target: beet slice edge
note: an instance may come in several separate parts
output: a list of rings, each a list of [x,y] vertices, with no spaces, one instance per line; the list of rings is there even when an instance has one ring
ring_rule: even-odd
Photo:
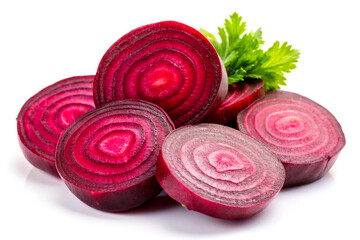
[[[43,89],[27,100],[22,107],[17,117],[17,129],[20,147],[25,157],[32,165],[53,175],[58,176],[55,166],[55,152],[57,141],[66,127],[82,114],[95,108],[93,97],[93,82],[94,76],[88,75],[86,76],[77,76],[64,79],[57,82]]]
[[[232,122],[236,125],[236,118],[238,113],[246,108],[258,99],[264,96],[265,94],[263,81],[259,79],[249,79],[244,81],[236,83],[230,84],[229,87],[228,92],[224,100],[217,110],[202,122],[222,124],[228,124]]]
[[[158,162],[156,175],[160,184],[168,195],[189,209],[214,217],[224,219],[236,219],[250,217],[263,210],[281,189],[285,178],[284,168],[275,155],[254,139],[232,128],[216,124],[201,123],[196,125],[178,128],[167,137],[162,147],[162,157]]]
[[[286,169],[286,178],[284,186],[295,186],[310,183],[321,178],[328,172],[335,162],[346,141],[341,126],[334,116],[324,107],[310,99],[298,94],[281,90],[273,90],[266,93],[265,97],[259,100],[245,110],[239,113],[237,119],[237,124],[240,131],[252,137],[261,142],[270,150],[275,153]]]
[[[113,44],[104,55],[98,67],[94,83],[94,99],[96,106],[101,106],[108,102],[129,98],[134,99],[141,99],[155,103],[165,110],[173,121],[176,127],[201,121],[217,109],[225,97],[228,89],[226,70],[216,51],[209,41],[198,31],[184,24],[173,21],[164,21],[143,26],[135,29],[126,34]]]
[[[116,212],[128,210],[139,206],[159,193],[162,189],[155,178],[156,163],[159,157],[161,144],[170,131],[174,129],[173,123],[162,109],[151,103],[138,100],[121,100],[112,102],[89,112],[81,116],[70,126],[64,132],[58,143],[56,155],[56,167],[61,177],[74,195],[89,206],[103,211]]]

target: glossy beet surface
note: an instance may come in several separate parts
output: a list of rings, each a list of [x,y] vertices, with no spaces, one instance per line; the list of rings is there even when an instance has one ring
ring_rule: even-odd
[[[122,100],[107,104],[83,115],[67,128],[60,139],[57,147],[56,160],[56,166],[59,173],[71,191],[82,201],[92,207],[106,211],[124,211],[138,206],[159,193],[162,190],[155,177],[156,163],[158,159],[161,146],[165,138],[174,127],[172,122],[162,109],[153,104],[144,101],[134,100]]]
[[[36,167],[52,174],[58,175],[55,166],[55,149],[59,138],[63,131],[76,119],[84,113],[94,109],[93,94],[93,82],[94,76],[78,76],[65,79],[43,89],[28,100],[22,107],[17,117],[17,128],[20,145],[23,152],[28,161]]]
[[[189,209],[211,216],[224,219],[235,219],[249,217],[264,209],[280,190],[285,178],[285,172],[281,162],[277,160],[276,156],[255,140],[235,129],[216,124],[201,124],[182,127],[172,132],[166,139],[162,147],[162,158],[158,161],[157,178],[160,184],[169,195]]]
[[[223,124],[225,124],[236,120],[237,114],[251,104],[256,100],[264,96],[265,95],[264,88],[264,84],[262,80],[256,79],[247,80],[242,82],[234,83],[229,85],[229,89],[225,99],[217,110],[207,118],[204,122]]]
[[[130,98],[135,99],[143,99],[155,103],[166,111],[177,127],[183,125],[199,122],[216,110],[224,99],[228,88],[226,71],[214,48],[200,32],[182,23],[171,21],[166,21],[143,26],[131,31],[122,37],[110,47],[103,57],[99,65],[94,84],[94,98],[96,106],[101,106],[111,101]]]
[[[238,127],[241,132],[245,133],[261,142],[270,150],[275,153],[282,162],[286,170],[286,177],[285,186],[290,186],[303,184],[312,182],[322,177],[331,168],[345,144],[345,138],[340,125],[333,115],[323,107],[311,100],[298,94],[279,90],[274,90],[266,93],[265,97],[256,102],[244,111],[239,113],[237,120]]]

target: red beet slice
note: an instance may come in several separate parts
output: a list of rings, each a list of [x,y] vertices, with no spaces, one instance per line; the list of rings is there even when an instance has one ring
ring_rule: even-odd
[[[229,90],[227,94],[225,99],[217,110],[207,118],[204,122],[223,124],[225,124],[236,120],[237,114],[241,111],[246,108],[256,100],[264,96],[265,94],[263,81],[258,79],[250,79],[252,80],[247,80],[243,82],[234,83],[229,86]]]
[[[78,76],[69,78],[59,81],[52,85],[47,87],[36,94],[28,100],[22,107],[17,117],[17,128],[20,146],[25,156],[30,163],[36,167],[52,174],[58,176],[55,166],[55,149],[59,138],[65,128],[77,118],[84,113],[94,109],[93,92],[93,82],[94,76]]]
[[[197,211],[210,216],[225,219],[233,219],[249,217],[264,209],[280,190],[285,178],[285,172],[281,163],[275,155],[258,142],[235,129],[217,124],[202,123],[197,125],[181,127],[171,133],[166,139],[162,147],[162,157],[159,161],[156,175],[159,182],[168,195],[184,205],[187,209]]]
[[[275,153],[286,169],[286,177],[285,186],[290,186],[304,184],[312,182],[320,178],[326,174],[333,165],[345,143],[345,137],[340,125],[333,115],[326,109],[312,100],[298,94],[279,90],[274,90],[266,93],[265,97],[256,102],[244,111],[240,112],[237,118],[238,127],[241,132],[245,133],[259,141],[265,144],[268,149]]]
[[[156,163],[159,156],[162,143],[167,135],[174,127],[170,119],[163,110],[153,104],[144,101],[134,100],[123,100],[113,102],[91,111],[81,116],[70,126],[64,132],[58,143],[56,155],[56,166],[59,173],[72,193],[89,206],[106,211],[122,211],[137,207],[160,192],[161,188],[155,177]]]
[[[172,21],[166,21],[143,26],[136,29],[123,36],[109,48],[100,62],[94,83],[94,98],[96,106],[101,106],[111,101],[130,98],[135,99],[143,99],[155,103],[166,111],[177,127],[183,125],[199,122],[216,110],[224,99],[228,88],[226,71],[216,51],[208,40],[198,31],[184,24]]]

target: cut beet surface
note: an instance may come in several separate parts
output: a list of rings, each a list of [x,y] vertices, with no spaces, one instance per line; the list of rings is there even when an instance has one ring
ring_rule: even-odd
[[[30,163],[36,167],[52,174],[58,175],[55,166],[55,150],[58,140],[64,129],[82,114],[91,110],[95,107],[93,99],[93,82],[94,76],[78,76],[62,80],[42,90],[28,100],[22,107],[17,117],[17,128],[20,146],[25,156]]]
[[[322,106],[307,98],[298,94],[279,90],[274,90],[266,93],[265,97],[256,102],[244,111],[240,112],[237,118],[238,127],[241,132],[245,133],[261,142],[270,150],[275,153],[284,166],[286,171],[286,177],[285,186],[290,186],[304,184],[312,182],[320,178],[330,170],[345,144],[345,138],[340,125],[333,115]]]
[[[206,119],[205,118],[204,122],[223,124],[228,123],[232,121],[236,121],[237,114],[241,111],[246,108],[256,100],[264,96],[265,95],[264,88],[264,84],[262,80],[256,79],[250,79],[252,80],[247,80],[243,82],[234,83],[229,86],[229,90],[227,94],[225,99],[217,110]]]
[[[162,147],[162,157],[159,161],[156,175],[159,182],[168,195],[189,209],[211,216],[224,219],[234,219],[250,217],[264,209],[280,190],[284,182],[285,176],[284,168],[275,155],[258,142],[237,130],[222,125],[202,123],[197,125],[181,127],[171,133],[166,139]]]
[[[82,201],[92,207],[106,211],[124,211],[138,206],[158,194],[162,190],[155,177],[156,163],[160,153],[161,145],[168,134],[174,127],[170,119],[162,109],[155,105],[144,101],[136,100],[123,100],[110,103],[84,114],[65,130],[58,143],[56,155],[56,168],[70,190]]]
[[[103,57],[98,68],[94,83],[94,98],[96,106],[101,106],[111,101],[130,98],[135,99],[143,99],[158,105],[166,111],[177,127],[183,125],[195,123],[204,119],[218,108],[225,97],[228,89],[227,76],[224,66],[210,42],[198,31],[182,23],[171,21],[165,21],[140,27],[130,32],[122,37],[110,47]]]

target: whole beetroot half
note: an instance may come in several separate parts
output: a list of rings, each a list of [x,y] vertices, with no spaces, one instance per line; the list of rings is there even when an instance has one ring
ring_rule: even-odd
[[[94,208],[105,211],[116,212],[128,210],[138,206],[155,196],[162,190],[155,177],[156,163],[159,157],[161,146],[165,138],[174,127],[171,121],[164,111],[154,104],[138,100],[123,100],[112,102],[82,115],[65,130],[58,143],[56,154],[56,167],[61,177],[73,194],[86,204]]]
[[[94,82],[94,100],[97,107],[101,106],[111,101],[125,99],[142,99],[159,105],[172,119],[176,127],[201,121],[216,110],[226,96],[228,87],[226,70],[216,51],[209,41],[197,30],[182,23],[171,21],[165,21],[143,26],[133,30],[123,36],[110,47],[104,55],[98,67]]]
[[[326,174],[333,165],[339,154],[345,144],[345,137],[340,125],[334,116],[326,109],[317,103],[305,97],[295,93],[279,90],[274,90],[266,93],[265,97],[255,103],[245,110],[239,113],[237,119],[238,128],[242,132],[261,142],[278,157],[284,165],[286,172],[286,178],[284,186],[291,186],[304,184],[312,182],[320,178]]]
[[[249,217],[263,210],[276,195],[283,185],[285,177],[284,167],[274,154],[257,141],[235,129],[217,124],[202,124],[181,127],[172,132],[166,139],[162,147],[162,153],[158,163],[156,176],[160,184],[168,195],[190,210],[196,211],[213,217],[225,219],[236,219]]]
[[[94,76],[77,76],[61,80],[43,89],[29,99],[22,107],[17,117],[17,129],[20,146],[26,158],[33,166],[57,176],[58,176],[55,166],[55,153],[56,145],[63,131],[76,119],[84,113],[89,111],[95,108],[93,97],[93,82]]]

